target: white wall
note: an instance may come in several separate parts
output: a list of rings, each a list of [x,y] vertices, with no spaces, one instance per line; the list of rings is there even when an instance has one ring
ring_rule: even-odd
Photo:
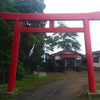
[[[65,52],[67,51],[63,52],[63,54],[73,54],[75,53],[69,52]]]
[[[62,59],[60,55],[56,55],[58,56],[55,56],[55,60],[61,60]]]

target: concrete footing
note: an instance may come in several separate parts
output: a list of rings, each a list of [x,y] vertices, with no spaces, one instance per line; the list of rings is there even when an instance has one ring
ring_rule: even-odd
[[[88,95],[88,98],[100,98],[100,90],[96,90],[96,92],[94,93],[88,91],[90,90],[87,91]]]
[[[8,96],[9,97],[15,94],[20,90],[16,89],[14,90],[16,91],[12,91],[10,92],[6,90],[8,89],[0,91],[0,94],[4,96]]]

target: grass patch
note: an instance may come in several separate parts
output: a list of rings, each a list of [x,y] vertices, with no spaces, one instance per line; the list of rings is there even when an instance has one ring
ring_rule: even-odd
[[[97,83],[96,85],[96,89],[99,90],[100,90],[100,83]]]
[[[83,95],[83,93],[79,93],[78,96],[78,97],[82,97]]]
[[[15,85],[15,89],[19,89],[19,92],[9,97],[7,96],[2,96],[0,93],[0,100],[6,99],[10,99],[13,100],[10,98],[14,98],[18,96],[23,94],[24,92],[23,93],[24,89],[31,87],[35,87],[34,86],[41,83],[46,82],[54,78],[53,76],[48,76],[39,78],[39,77],[36,78],[32,75],[30,75],[28,80],[28,77],[25,78],[21,80],[16,80]],[[3,88],[3,85],[0,85],[0,90],[4,89]],[[5,88],[7,89],[8,84],[5,84]]]
[[[20,81],[16,81],[15,84],[15,88],[20,89],[24,89],[28,87],[33,86],[40,83],[45,82],[52,79],[53,78],[55,77],[48,76],[39,78],[38,77],[36,78],[30,75],[29,79],[27,78],[23,79]]]
[[[3,85],[1,83],[0,87],[0,91],[4,90],[3,89]],[[4,87],[6,90],[8,86],[7,82]]]
[[[88,86],[85,86],[81,92],[81,93],[78,94],[78,100],[88,100],[87,89],[88,91]]]
[[[69,76],[62,76],[64,77],[60,76],[62,77],[57,77],[57,79],[62,79],[67,78],[78,77],[84,77],[88,75],[71,75]]]
[[[85,87],[84,87],[82,92],[78,94],[78,100],[96,100],[100,100],[100,98],[92,98],[94,99],[90,98],[88,99],[87,90],[89,90],[88,86],[87,86]],[[96,83],[96,89],[99,90],[100,90],[100,83]]]

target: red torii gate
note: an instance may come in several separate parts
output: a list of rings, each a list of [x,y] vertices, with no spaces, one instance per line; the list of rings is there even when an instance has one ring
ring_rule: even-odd
[[[89,92],[96,92],[95,81],[94,73],[93,62],[92,53],[91,44],[90,31],[89,24],[89,20],[100,20],[100,12],[88,13],[74,13],[70,14],[72,13],[62,14],[50,14],[36,13],[38,14],[32,13],[34,14],[27,13],[23,14],[13,13],[4,12],[0,12],[0,14],[3,20],[8,20],[15,21],[14,32],[13,40],[12,51],[11,59],[10,70],[9,76],[8,89],[9,92],[14,91],[15,85],[16,73],[17,67],[18,53],[19,49],[20,33],[35,32],[84,32],[85,41],[86,53],[87,64],[88,76],[89,88]],[[54,21],[64,21],[66,20],[82,20],[83,22],[84,27],[82,28],[54,28]],[[27,21],[29,20],[33,20],[46,21],[50,21],[50,27],[48,28],[21,28],[21,21]]]

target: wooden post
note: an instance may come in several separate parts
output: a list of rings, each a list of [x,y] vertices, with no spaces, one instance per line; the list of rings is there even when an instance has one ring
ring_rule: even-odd
[[[6,68],[4,68],[4,76],[3,85],[3,89],[4,91],[5,83],[5,76]]]

